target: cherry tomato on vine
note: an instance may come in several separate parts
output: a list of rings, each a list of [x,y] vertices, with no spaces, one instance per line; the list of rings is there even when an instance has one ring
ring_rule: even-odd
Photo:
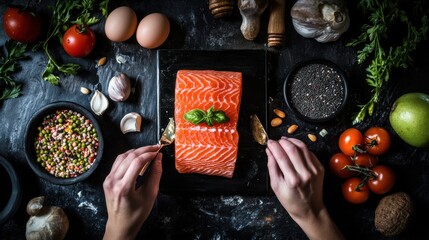
[[[378,160],[375,156],[365,153],[360,153],[355,156],[353,161],[355,165],[363,167],[370,168],[374,167],[378,162]]]
[[[340,135],[339,140],[339,147],[341,151],[345,154],[349,156],[353,156],[355,153],[354,147],[362,147],[364,142],[362,134],[358,129],[354,128],[351,128],[347,129]]]
[[[64,49],[70,56],[75,57],[85,57],[90,54],[93,49],[95,45],[96,39],[95,35],[92,30],[88,27],[84,27],[76,24],[69,28],[64,34],[62,40],[62,44]]]
[[[29,43],[34,42],[40,36],[42,28],[42,21],[40,16],[26,9],[22,9],[18,7],[8,7],[5,12],[3,16],[3,26],[4,30],[8,37],[12,39],[20,42]]]
[[[342,185],[342,189],[343,197],[349,202],[355,204],[361,204],[365,202],[369,197],[369,193],[370,193],[368,189],[367,183],[363,182],[361,178],[355,177],[354,177],[347,179]]]
[[[354,165],[354,164],[350,156],[348,156],[343,153],[336,153],[330,158],[329,165],[332,172],[332,173],[341,178],[348,178],[352,177],[356,175],[356,172],[346,169],[346,166],[350,166]]]
[[[374,179],[370,177],[368,181],[368,186],[371,191],[377,194],[382,194],[386,193],[392,189],[396,181],[396,176],[395,172],[391,168],[384,165],[378,165],[374,167],[373,166],[372,170],[376,177]]]
[[[365,144],[367,148],[367,152],[374,155],[380,155],[388,151],[389,147],[390,149],[391,141],[390,136],[387,130],[383,128],[379,127],[372,127],[365,131],[364,136]]]

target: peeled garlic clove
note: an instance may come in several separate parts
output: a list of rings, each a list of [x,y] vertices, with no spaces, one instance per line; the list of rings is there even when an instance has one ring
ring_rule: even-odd
[[[129,96],[131,92],[131,84],[129,78],[124,74],[122,73],[118,76],[113,76],[109,82],[108,89],[109,97],[113,100],[118,102],[121,101],[125,101]]]
[[[131,112],[131,113],[126,114],[122,119],[120,123],[120,127],[123,134],[125,134],[129,132],[140,132],[141,126],[142,118],[139,114],[135,112]]]
[[[98,115],[102,115],[107,109],[109,105],[109,102],[106,96],[98,90],[96,90],[91,100],[90,105],[93,112]]]

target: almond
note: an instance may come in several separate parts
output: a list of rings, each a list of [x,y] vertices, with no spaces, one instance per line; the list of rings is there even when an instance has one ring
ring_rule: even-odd
[[[280,118],[275,118],[271,120],[271,125],[272,127],[276,127],[282,124],[282,119]]]
[[[310,140],[310,141],[314,142],[317,141],[317,136],[313,134],[308,134],[307,136]]]
[[[293,134],[298,128],[298,125],[294,124],[290,126],[287,130],[287,131],[289,134]]]
[[[273,111],[277,116],[281,118],[285,118],[286,116],[286,115],[282,110],[278,109],[274,109]]]

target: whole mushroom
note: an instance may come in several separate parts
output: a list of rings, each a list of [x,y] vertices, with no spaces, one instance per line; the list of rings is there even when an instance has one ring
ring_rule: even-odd
[[[27,213],[31,216],[27,222],[26,229],[26,240],[58,240],[64,239],[69,227],[69,222],[67,216],[64,212],[62,208],[55,206],[42,206],[45,198],[44,196],[40,196],[30,200],[27,206]]]

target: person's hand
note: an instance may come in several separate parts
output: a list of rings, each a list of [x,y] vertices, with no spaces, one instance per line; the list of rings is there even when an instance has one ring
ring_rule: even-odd
[[[162,172],[162,153],[156,153],[160,146],[148,146],[130,150],[118,156],[115,161],[109,174],[106,178],[103,184],[108,214],[108,219],[104,236],[104,239],[134,239],[144,222],[148,217],[153,206],[158,193],[159,185]],[[143,166],[152,159],[154,161],[146,181],[143,185],[136,189],[136,180]]]
[[[290,215],[304,231],[310,239],[342,239],[343,237],[331,219],[327,211],[323,202],[323,188],[324,168],[317,158],[312,152],[308,150],[306,145],[298,139],[282,137],[279,141],[269,140],[267,146],[266,152],[268,157],[268,167],[271,187],[282,205]]]

